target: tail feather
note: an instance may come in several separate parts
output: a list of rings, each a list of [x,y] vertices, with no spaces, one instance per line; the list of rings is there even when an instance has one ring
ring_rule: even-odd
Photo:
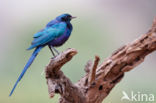
[[[14,85],[14,86],[9,95],[10,97],[12,95],[18,83],[21,79],[25,73],[32,63],[39,52],[43,47],[37,47],[32,54],[32,55],[29,59],[27,63],[22,71],[15,84]]]

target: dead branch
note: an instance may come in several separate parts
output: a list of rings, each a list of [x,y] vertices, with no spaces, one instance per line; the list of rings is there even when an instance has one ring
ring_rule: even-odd
[[[78,52],[74,49],[68,49],[65,51],[61,53],[56,57],[52,59],[51,60],[47,67],[46,65],[45,71],[47,82],[49,94],[51,98],[53,97],[55,93],[59,93],[61,96],[59,100],[59,103],[102,103],[103,99],[107,96],[115,85],[124,77],[124,73],[129,71],[131,70],[141,63],[142,63],[145,57],[146,56],[152,52],[156,50],[156,19],[155,17],[152,27],[147,33],[143,35],[139,38],[132,42],[120,48],[112,54],[109,58],[105,59],[103,63],[98,66],[99,60],[100,60],[98,56],[96,56],[94,62],[89,61],[85,67],[86,75],[82,78],[75,84],[72,83],[64,74],[61,70],[61,67],[66,63],[72,59],[72,57]]]

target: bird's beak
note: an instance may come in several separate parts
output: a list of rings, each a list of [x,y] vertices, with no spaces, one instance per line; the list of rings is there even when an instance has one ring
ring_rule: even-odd
[[[78,18],[73,16],[72,16],[71,19]]]

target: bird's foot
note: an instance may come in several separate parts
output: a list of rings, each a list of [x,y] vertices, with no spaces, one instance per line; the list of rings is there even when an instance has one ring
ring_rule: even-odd
[[[60,54],[52,45],[52,49],[57,53],[58,56]]]
[[[56,56],[51,57],[51,59],[53,59],[58,55],[54,55]]]

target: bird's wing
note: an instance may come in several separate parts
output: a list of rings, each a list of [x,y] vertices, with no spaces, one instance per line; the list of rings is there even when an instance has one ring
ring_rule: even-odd
[[[47,29],[48,27],[52,27],[56,25],[57,24],[59,24],[59,22],[55,19],[51,21],[46,25]],[[41,30],[35,34],[34,34],[33,38],[37,38],[44,34],[43,31],[44,33],[44,29]]]
[[[48,27],[50,28],[45,28],[43,32],[42,30],[42,34],[39,35],[39,33],[37,37],[37,34],[35,37],[37,38],[33,38],[35,39],[32,41],[32,45],[27,49],[29,50],[41,45],[43,45],[55,39],[56,38],[57,38],[63,34],[65,30],[65,28],[56,28],[50,27],[52,28]]]
[[[41,36],[43,33],[44,29],[41,30],[33,35],[33,38],[37,38]]]
[[[57,23],[59,23],[59,21],[58,21],[55,19],[51,21],[45,26],[47,27],[51,27]]]

